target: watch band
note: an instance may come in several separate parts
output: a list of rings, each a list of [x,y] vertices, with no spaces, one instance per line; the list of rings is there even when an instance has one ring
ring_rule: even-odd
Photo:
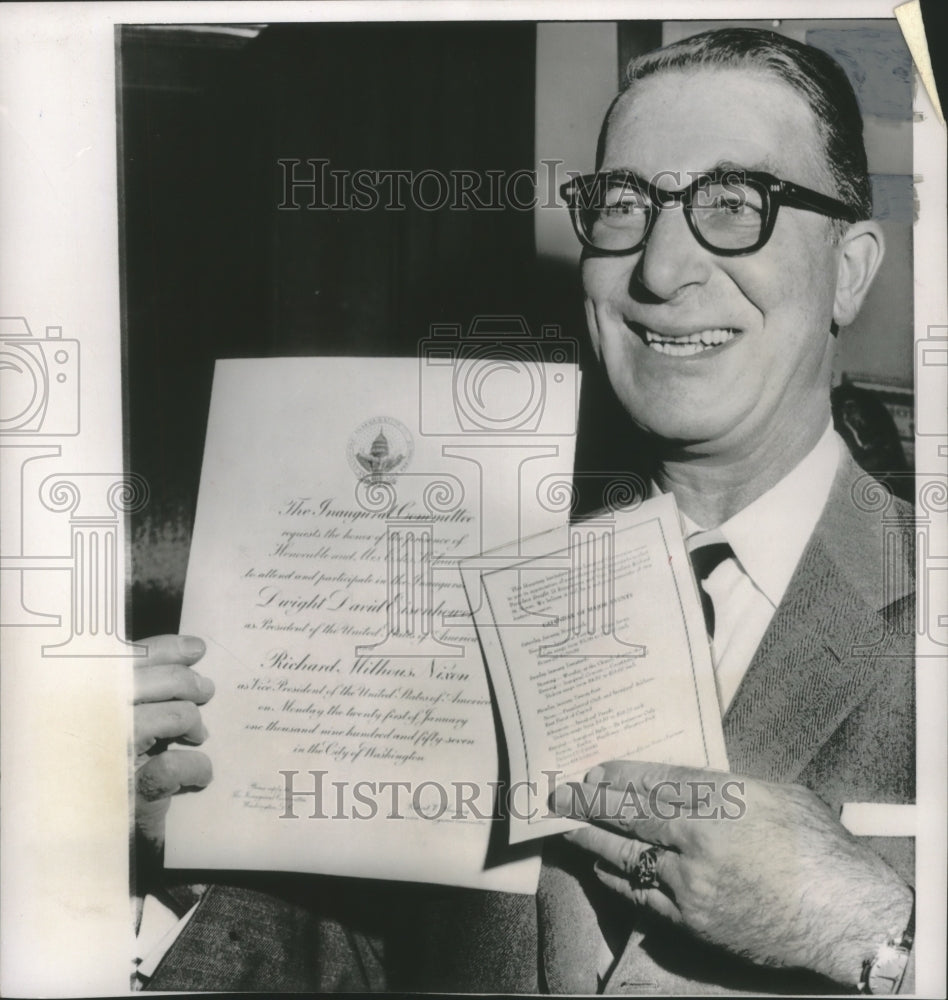
[[[859,993],[870,995],[890,995],[896,993],[902,984],[914,939],[915,921],[915,892],[911,889],[912,895],[912,907],[908,922],[900,936],[889,937],[879,947],[874,955],[865,960],[858,985]]]

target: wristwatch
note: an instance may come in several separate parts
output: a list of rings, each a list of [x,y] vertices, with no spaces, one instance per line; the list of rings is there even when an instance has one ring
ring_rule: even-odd
[[[908,923],[901,935],[888,937],[880,946],[874,955],[865,960],[858,986],[858,993],[869,995],[891,995],[898,991],[904,977],[914,938],[915,912],[915,897],[913,889],[912,908]]]

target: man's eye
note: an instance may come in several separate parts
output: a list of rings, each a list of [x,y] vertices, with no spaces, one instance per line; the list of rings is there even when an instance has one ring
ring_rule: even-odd
[[[717,210],[723,214],[730,215],[741,215],[752,210],[742,199],[736,198],[720,198],[717,204]]]
[[[601,214],[607,217],[616,218],[639,215],[646,211],[646,206],[643,198],[636,194],[626,193],[613,198],[608,198],[606,203],[601,210]]]
[[[620,203],[616,205],[606,206],[603,210],[602,214],[612,218],[623,217],[640,213],[642,209],[640,205],[635,203]]]
[[[729,192],[716,195],[710,201],[711,208],[719,215],[737,218],[756,218],[761,214],[762,208],[759,197],[752,192]]]

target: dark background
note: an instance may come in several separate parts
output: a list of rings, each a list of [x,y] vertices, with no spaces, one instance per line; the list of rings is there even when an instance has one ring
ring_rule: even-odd
[[[921,9],[935,78],[943,113],[948,102],[948,44],[948,6],[941,0],[921,0]]]
[[[425,210],[406,201],[406,210],[280,210],[285,184],[280,159],[326,158],[334,169],[533,171],[536,25],[529,23],[440,23],[266,25],[252,41],[159,26],[125,26],[119,30],[123,271],[127,467],[148,480],[151,499],[146,509],[130,519],[132,566],[128,633],[136,638],[177,628],[215,358],[317,355],[414,356],[433,322],[468,324],[477,315],[520,315],[536,333],[542,324],[558,323],[564,334],[586,344],[578,269],[536,259],[532,211]],[[589,356],[581,359],[587,375],[583,420],[628,423],[609,391],[596,391],[594,366]],[[586,462],[598,468],[629,466],[611,440],[590,439]],[[302,188],[293,197],[303,207],[312,198]]]

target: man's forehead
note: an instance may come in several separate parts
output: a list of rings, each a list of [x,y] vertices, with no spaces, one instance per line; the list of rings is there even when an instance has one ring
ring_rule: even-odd
[[[614,104],[608,120],[603,150],[603,167],[634,169],[637,173],[706,171],[727,165],[791,175],[801,183],[821,169],[822,147],[814,115],[802,96],[775,75],[757,69],[701,69],[664,71],[633,84]]]

